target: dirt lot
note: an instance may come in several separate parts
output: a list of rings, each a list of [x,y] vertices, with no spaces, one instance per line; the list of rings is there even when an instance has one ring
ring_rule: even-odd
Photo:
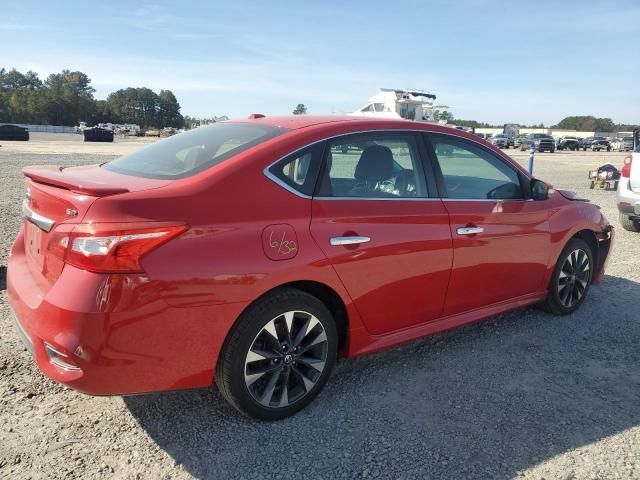
[[[418,478],[536,478],[559,479],[640,478],[640,308],[640,236],[620,229],[612,191],[588,190],[587,171],[606,158],[620,167],[624,153],[561,152],[537,155],[535,173],[557,186],[577,191],[599,205],[617,228],[616,242],[602,286],[592,289],[583,307],[570,317],[554,318],[532,308],[520,309],[465,328],[374,355],[341,362],[320,398],[296,417],[277,423],[261,423],[242,418],[224,402],[215,389],[129,397],[88,397],[49,381],[40,374],[10,325],[5,279],[7,255],[20,223],[20,203],[24,194],[20,169],[29,164],[57,163],[65,165],[102,162],[138,147],[150,140],[117,141],[113,144],[83,144],[79,136],[34,134],[28,143],[0,142],[1,179],[0,227],[0,478]],[[528,154],[511,151],[524,164]]]

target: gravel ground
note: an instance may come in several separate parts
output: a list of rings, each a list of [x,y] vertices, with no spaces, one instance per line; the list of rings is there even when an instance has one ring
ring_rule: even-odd
[[[398,478],[536,478],[559,479],[640,478],[640,309],[640,237],[619,228],[613,191],[588,190],[587,171],[606,158],[619,166],[624,155],[565,152],[537,155],[536,174],[557,186],[574,190],[598,203],[617,229],[616,243],[602,286],[592,289],[583,307],[573,315],[558,319],[531,308],[520,309],[483,322],[374,355],[340,362],[325,390],[311,406],[293,418],[275,423],[261,423],[240,417],[214,389],[127,397],[88,397],[43,378],[20,343],[10,324],[5,282],[6,258],[20,223],[19,207],[23,194],[21,167],[51,162],[65,165],[102,162],[141,145],[139,141],[122,142],[93,151],[75,136],[34,135],[30,146],[4,142],[0,154],[2,168],[0,222],[0,478]],[[513,156],[524,163],[528,155],[512,151]]]

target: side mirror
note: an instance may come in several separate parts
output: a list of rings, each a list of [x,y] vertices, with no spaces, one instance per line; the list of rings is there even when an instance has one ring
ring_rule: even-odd
[[[531,180],[531,193],[532,199],[537,200],[544,200],[548,199],[549,195],[549,189],[548,185],[544,182],[535,178]]]

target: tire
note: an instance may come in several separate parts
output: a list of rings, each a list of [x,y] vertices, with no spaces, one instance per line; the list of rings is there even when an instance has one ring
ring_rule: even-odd
[[[561,253],[558,259],[548,286],[547,298],[542,302],[541,307],[546,311],[554,315],[564,315],[572,313],[579,308],[587,294],[593,278],[594,265],[593,253],[590,246],[584,241],[578,238],[572,238],[567,244]],[[589,262],[584,266],[584,259]]]
[[[338,341],[335,321],[326,306],[315,297],[296,289],[284,288],[265,296],[254,303],[241,315],[227,337],[216,368],[216,382],[221,393],[229,403],[243,414],[262,420],[278,420],[295,414],[311,402],[319,393],[328,379],[335,363]]]
[[[636,233],[640,232],[640,220],[634,219],[629,216],[619,212],[619,219],[620,223],[625,230]]]

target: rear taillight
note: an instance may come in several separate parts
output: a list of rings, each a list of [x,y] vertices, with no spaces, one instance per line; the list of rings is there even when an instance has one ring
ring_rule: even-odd
[[[140,272],[143,270],[140,261],[144,255],[182,233],[188,228],[188,226],[153,222],[143,223],[104,223],[69,225],[60,225],[52,234],[48,245],[50,253],[61,259],[67,264],[89,271],[108,273]]]
[[[629,155],[624,159],[623,167],[621,171],[621,176],[624,177],[629,178],[630,176],[632,161],[632,157],[633,156]]]

